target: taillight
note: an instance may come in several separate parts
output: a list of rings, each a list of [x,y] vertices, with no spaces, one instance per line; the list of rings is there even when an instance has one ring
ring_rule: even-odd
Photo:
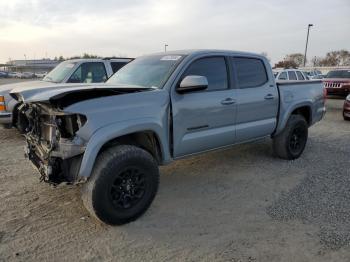
[[[325,88],[323,88],[323,96],[325,102],[327,98],[327,89]]]
[[[0,111],[6,111],[6,108],[4,96],[0,96]]]

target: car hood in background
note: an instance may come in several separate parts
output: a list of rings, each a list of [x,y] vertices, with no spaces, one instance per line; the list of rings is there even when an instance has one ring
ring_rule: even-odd
[[[51,83],[43,81],[26,81],[24,82],[19,82],[10,84],[0,85],[0,93],[8,93],[12,90],[19,87],[24,88],[31,88],[29,89],[35,88],[39,88],[45,86],[46,86]]]
[[[325,82],[334,82],[341,83],[339,82],[346,83],[350,83],[350,78],[323,78],[322,81]]]

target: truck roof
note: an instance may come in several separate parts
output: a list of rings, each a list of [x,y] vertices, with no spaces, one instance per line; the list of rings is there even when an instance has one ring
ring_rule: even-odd
[[[149,55],[159,55],[163,54],[164,55],[198,55],[203,54],[216,53],[230,55],[234,55],[238,56],[240,55],[249,56],[253,56],[258,57],[265,58],[264,56],[256,53],[240,51],[229,50],[213,49],[186,49],[184,50],[177,50],[164,52],[160,52],[151,54]]]
[[[112,58],[85,58],[69,59],[64,61],[77,62],[95,62],[112,61],[130,61],[134,59],[135,58],[128,58],[120,57],[122,58],[114,57]]]

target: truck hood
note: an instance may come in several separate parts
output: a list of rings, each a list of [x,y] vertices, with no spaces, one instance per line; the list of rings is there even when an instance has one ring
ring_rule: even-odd
[[[321,80],[324,82],[338,82],[336,83],[340,82],[345,83],[350,83],[350,79],[348,78],[325,78]]]
[[[143,87],[139,86],[119,85],[110,85],[102,83],[100,84],[56,84],[46,83],[47,84],[36,88],[24,87],[20,87],[13,89],[10,93],[11,96],[18,101],[26,103],[37,102],[46,102],[51,103],[58,100],[62,100],[66,97],[70,97],[71,102],[68,101],[64,104],[71,104],[75,102],[104,96],[115,95],[125,93],[135,92],[145,90],[152,90],[152,88]]]

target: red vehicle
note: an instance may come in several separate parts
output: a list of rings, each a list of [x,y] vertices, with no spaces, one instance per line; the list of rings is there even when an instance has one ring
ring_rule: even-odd
[[[324,79],[323,78],[324,86],[327,90],[327,94],[332,95],[342,95],[347,96],[350,92],[350,69],[347,69],[343,70],[336,70],[328,72]]]
[[[344,101],[343,112],[343,116],[344,120],[349,120],[350,122],[350,96],[349,94],[346,98],[345,103]]]

